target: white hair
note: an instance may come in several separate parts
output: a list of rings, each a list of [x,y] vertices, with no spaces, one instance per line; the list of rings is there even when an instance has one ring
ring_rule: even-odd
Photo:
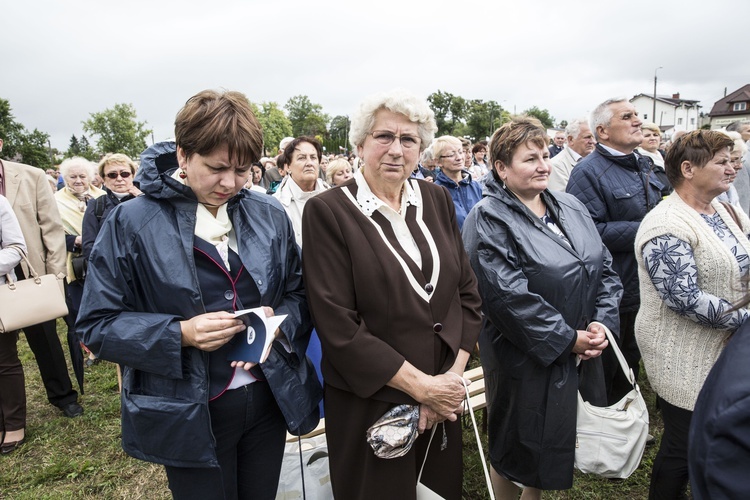
[[[613,116],[613,112],[610,105],[622,102],[628,102],[627,98],[621,97],[609,99],[598,105],[591,113],[590,119],[589,121],[591,130],[594,134],[597,141],[600,141],[597,132],[597,127],[600,126],[606,127],[610,125],[611,120]]]
[[[405,115],[410,121],[418,124],[418,134],[421,140],[420,151],[424,151],[432,141],[437,130],[434,113],[425,100],[421,99],[402,89],[396,89],[391,91],[368,96],[361,104],[352,117],[349,138],[351,144],[355,149],[363,144],[375,121],[375,114],[382,109],[386,109],[394,113]]]
[[[565,133],[567,137],[572,137],[574,140],[578,138],[581,132],[581,124],[587,124],[588,120],[584,117],[575,119],[565,127]]]
[[[67,183],[69,173],[72,168],[84,168],[88,174],[89,180],[93,179],[96,171],[96,167],[94,163],[82,157],[74,156],[63,161],[59,167],[60,174]]]
[[[734,146],[733,151],[740,151],[743,155],[747,152],[748,148],[740,133],[732,130],[721,130],[734,141]]]

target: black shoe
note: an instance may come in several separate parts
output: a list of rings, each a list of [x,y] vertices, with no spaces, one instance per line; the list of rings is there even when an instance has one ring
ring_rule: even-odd
[[[72,402],[60,407],[60,408],[65,416],[69,418],[74,418],[79,416],[83,414],[84,412],[83,408],[76,402]]]
[[[3,455],[11,453],[17,449],[25,443],[25,437],[18,441],[6,443],[0,446],[0,454],[4,454]]]
[[[650,434],[648,434],[645,446],[650,447],[648,446],[653,446],[656,442],[656,440],[654,436]]]

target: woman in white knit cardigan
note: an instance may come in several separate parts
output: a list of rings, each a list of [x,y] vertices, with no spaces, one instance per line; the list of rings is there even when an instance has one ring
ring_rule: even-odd
[[[662,413],[665,429],[652,471],[650,498],[683,498],[688,481],[687,452],[688,431],[696,399],[706,377],[722,350],[728,338],[748,316],[748,309],[732,310],[732,304],[744,296],[742,281],[750,269],[750,242],[746,236],[750,230],[750,220],[745,214],[715,200],[716,196],[728,190],[734,175],[729,156],[734,142],[722,132],[701,130],[685,134],[672,145],[666,156],[666,173],[675,190],[645,217],[636,236],[635,249],[639,267],[641,303],[635,326],[636,337],[649,380],[657,395],[657,403]]]

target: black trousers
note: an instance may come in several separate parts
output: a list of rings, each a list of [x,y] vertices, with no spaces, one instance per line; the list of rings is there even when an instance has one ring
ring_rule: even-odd
[[[13,431],[25,428],[26,422],[26,398],[24,374],[22,365],[18,357],[17,346],[17,332],[0,333],[0,415],[3,420],[0,424],[0,430]]]
[[[77,401],[78,393],[73,389],[61,343],[56,330],[56,320],[51,320],[43,323],[27,327],[23,329],[28,343],[35,357],[46,391],[49,402],[58,407]]]
[[[689,480],[687,455],[688,451],[688,435],[693,412],[674,406],[657,395],[657,404],[662,414],[664,425],[664,431],[659,450],[654,460],[650,485],[649,498],[657,500],[666,499],[687,499],[686,491]]]
[[[611,405],[616,403],[630,391],[632,387],[622,372],[619,363],[612,349],[605,349],[601,355],[607,394],[607,404]],[[639,375],[639,367],[641,356],[635,337],[634,327],[637,311],[620,312],[620,334],[618,345],[625,359],[632,370],[637,381]]]
[[[278,486],[286,434],[286,424],[267,382],[257,382],[229,391],[209,403],[212,429],[216,442],[216,451],[220,468],[195,468],[165,467],[170,488],[174,499],[219,500],[251,499],[256,500],[275,499]]]
[[[30,326],[23,329],[28,343],[36,359],[49,402],[55,406],[61,407],[78,400],[78,393],[73,389],[61,343],[56,330],[56,320],[51,320],[46,322]],[[20,265],[15,270],[17,277],[25,276]]]

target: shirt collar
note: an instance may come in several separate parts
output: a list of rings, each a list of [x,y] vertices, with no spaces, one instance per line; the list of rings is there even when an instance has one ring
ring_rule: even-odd
[[[583,157],[579,154],[574,150],[568,146],[566,146],[569,152],[569,153],[575,162],[578,162]]]
[[[624,153],[622,152],[605,145],[600,142],[599,145],[603,148],[609,153],[613,156],[626,156],[630,153]]]
[[[373,194],[366,180],[361,172],[357,171],[354,175],[355,182],[357,186],[357,193],[356,200],[362,213],[370,218],[376,210],[396,212],[382,200]],[[404,208],[409,205],[417,207],[421,205],[419,200],[414,190],[408,181],[404,181],[405,195],[402,200],[402,208],[401,212],[405,214]]]

